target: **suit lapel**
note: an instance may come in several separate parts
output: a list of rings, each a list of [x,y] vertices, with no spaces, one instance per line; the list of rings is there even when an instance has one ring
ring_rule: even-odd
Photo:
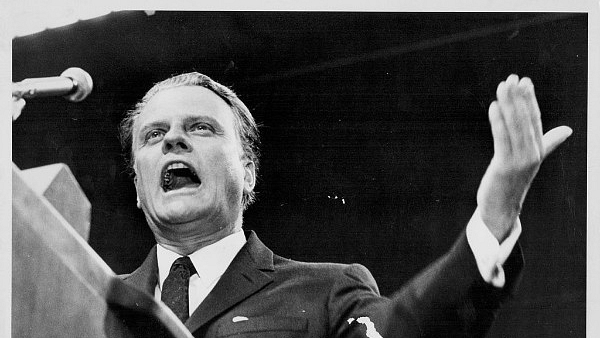
[[[234,259],[214,288],[186,322],[186,326],[192,333],[206,323],[224,311],[252,295],[257,292],[272,281],[270,274],[273,270],[273,254],[258,238],[254,232],[250,232],[248,238],[247,242]]]
[[[148,293],[154,297],[155,291],[156,286],[158,282],[158,268],[156,250],[156,244],[151,250],[141,266],[129,275],[123,278],[124,281],[140,290],[144,291]]]

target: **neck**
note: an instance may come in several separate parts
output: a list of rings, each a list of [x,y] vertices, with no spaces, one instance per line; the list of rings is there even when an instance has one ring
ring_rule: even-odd
[[[168,250],[175,252],[183,256],[186,256],[211,244],[215,243],[232,234],[242,230],[242,218],[240,217],[235,223],[227,226],[222,226],[212,233],[200,232],[196,230],[201,229],[208,229],[201,225],[193,225],[192,230],[190,234],[183,234],[180,227],[170,231],[168,229],[158,230],[158,228],[153,228],[156,241]]]
[[[183,256],[187,256],[205,247],[217,242],[222,239],[226,237],[231,234],[226,234],[224,235],[208,239],[204,241],[199,241],[187,243],[177,243],[165,240],[157,237],[157,242],[164,247],[169,250],[177,253]],[[234,232],[230,233],[233,234]]]

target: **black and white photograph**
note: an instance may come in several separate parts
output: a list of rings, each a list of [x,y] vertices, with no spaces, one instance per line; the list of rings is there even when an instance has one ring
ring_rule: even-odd
[[[589,199],[590,162],[591,80],[597,81],[596,46],[589,45],[591,14],[585,11],[349,10],[244,10],[126,9],[84,16],[35,31],[14,32],[11,41],[12,224],[10,334],[15,337],[589,337],[590,307],[600,305],[589,293],[590,237],[596,236],[588,216],[596,212]]]

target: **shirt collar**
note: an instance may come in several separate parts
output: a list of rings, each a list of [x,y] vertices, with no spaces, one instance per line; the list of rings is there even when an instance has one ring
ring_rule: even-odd
[[[202,248],[189,255],[199,277],[208,284],[221,277],[242,247],[247,242],[243,232],[241,230],[212,244]],[[183,256],[169,250],[158,244],[157,247],[157,256],[159,275],[159,286],[162,290],[162,286],[169,273],[171,266],[176,259]]]

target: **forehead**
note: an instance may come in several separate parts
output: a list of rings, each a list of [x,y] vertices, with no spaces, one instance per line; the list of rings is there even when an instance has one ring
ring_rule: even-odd
[[[195,117],[209,117],[220,123],[225,129],[234,128],[234,116],[231,107],[220,97],[209,89],[199,86],[180,86],[161,90],[150,99],[136,118],[134,124],[134,134],[143,126],[157,122],[171,122],[180,121]]]

